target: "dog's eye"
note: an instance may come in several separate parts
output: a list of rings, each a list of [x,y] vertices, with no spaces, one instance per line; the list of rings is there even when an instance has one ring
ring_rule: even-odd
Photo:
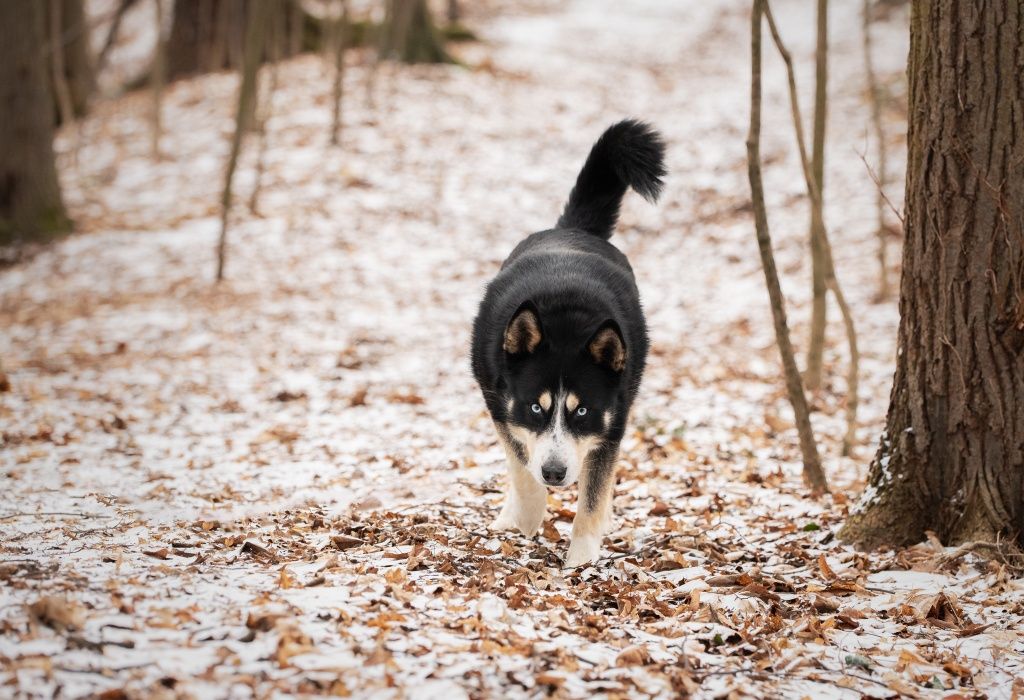
[[[587,408],[583,407],[578,407],[575,412],[577,416],[582,417],[586,415],[587,413]]]
[[[542,408],[539,404],[535,403],[531,405],[531,411],[535,414],[541,414],[543,410]]]

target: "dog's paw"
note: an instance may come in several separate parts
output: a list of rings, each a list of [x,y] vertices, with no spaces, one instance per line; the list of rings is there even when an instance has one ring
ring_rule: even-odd
[[[492,531],[502,531],[515,530],[519,529],[517,524],[514,518],[503,510],[488,528]]]
[[[596,561],[600,556],[601,537],[592,535],[587,536],[574,537],[571,541],[569,549],[565,559],[564,568],[573,568],[587,564]]]
[[[533,537],[538,531],[540,527],[539,523],[528,522],[524,523],[521,518],[517,518],[514,514],[505,513],[504,509],[500,515],[491,523],[489,529],[495,532],[504,531],[517,530],[527,537]]]

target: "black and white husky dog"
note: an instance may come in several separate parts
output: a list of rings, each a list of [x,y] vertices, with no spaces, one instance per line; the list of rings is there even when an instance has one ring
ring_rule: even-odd
[[[505,503],[492,529],[517,529],[529,537],[539,529],[545,514],[546,486],[567,486],[580,479],[580,494],[565,566],[574,567],[598,559],[603,536],[610,529],[614,467],[630,409],[640,383],[648,349],[647,329],[634,276],[626,256],[609,242],[626,189],[630,187],[653,203],[660,194],[664,174],[664,144],[659,134],[643,122],[626,120],[609,127],[593,146],[555,228],[530,235],[513,250],[487,288],[473,326],[472,368],[508,458],[508,483]]]

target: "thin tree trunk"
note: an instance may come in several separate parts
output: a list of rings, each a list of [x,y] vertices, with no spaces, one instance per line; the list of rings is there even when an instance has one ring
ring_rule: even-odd
[[[340,15],[334,23],[332,40],[334,57],[334,76],[332,96],[333,110],[331,133],[331,144],[336,146],[339,142],[342,123],[342,104],[344,84],[345,64],[345,52],[347,45],[348,5],[347,0],[340,0]]]
[[[137,4],[138,0],[120,0],[103,44],[96,61],[96,73],[99,74],[105,68],[110,52],[116,43],[124,17],[128,10]]]
[[[262,95],[262,107],[257,119],[259,144],[254,185],[248,203],[250,214],[259,215],[258,208],[265,170],[265,161],[268,137],[267,126],[273,110],[273,100],[278,86],[279,66],[283,51],[287,49],[287,25],[281,21],[289,10],[278,5],[267,29],[266,46],[269,54],[270,70],[268,86]]]
[[[898,343],[894,384],[885,429],[869,475],[869,487],[839,536],[866,547],[906,545],[922,540],[930,529],[944,544],[1002,539],[1020,544],[1024,525],[1024,137],[1024,14],[1017,4],[936,0],[915,4],[910,28],[908,161]]]
[[[454,60],[444,47],[444,43],[437,29],[426,0],[389,0],[388,11],[382,35],[383,42],[381,54],[386,58],[394,58],[406,63],[454,63]]]
[[[751,31],[752,41],[751,113],[749,130],[746,145],[748,157],[748,173],[751,189],[757,240],[769,295],[776,336],[784,370],[787,390],[793,409],[801,447],[804,480],[815,495],[828,491],[827,480],[821,465],[809,417],[809,411],[802,381],[796,363],[790,339],[784,301],[772,249],[762,182],[760,148],[761,96],[761,45],[763,0],[753,0]]]
[[[87,113],[89,101],[95,89],[95,70],[90,38],[90,26],[85,13],[83,0],[49,0],[43,3],[47,17],[48,35],[45,45],[45,51],[49,65],[50,78],[53,82],[52,91],[58,102],[58,116],[63,124],[71,123],[76,118]]]
[[[61,199],[53,148],[54,121],[52,100],[44,50],[47,34],[46,5],[35,0],[3,0],[0,4],[0,244],[30,241],[47,241],[71,229]]]
[[[75,112],[67,79],[64,58],[64,42],[62,34],[64,24],[62,14],[63,0],[49,0],[48,12],[49,36],[49,52],[52,75],[51,76],[59,118],[61,124],[69,125],[73,123]]]
[[[243,61],[241,57],[248,16],[258,6],[272,0],[175,0],[170,33],[167,42],[167,58],[166,73],[167,79],[172,80],[205,72],[242,68]]]
[[[159,160],[161,156],[160,147],[160,141],[162,133],[162,121],[161,117],[162,103],[162,94],[165,80],[166,64],[166,43],[163,30],[163,0],[155,0],[156,29],[156,42],[151,77],[152,110],[151,115],[151,152],[153,160]]]
[[[293,0],[289,4],[289,18],[288,55],[297,55],[302,52],[303,46],[304,13],[298,0]]]
[[[884,189],[887,183],[887,151],[881,113],[882,95],[874,67],[871,33],[870,0],[864,0],[862,8],[862,27],[865,74],[871,111],[871,120],[877,151],[877,166],[878,190],[876,194],[877,226],[876,234],[879,271],[877,298],[882,301],[890,296],[891,288],[889,280],[885,214],[886,203]]]
[[[826,293],[827,289],[823,212],[812,208],[810,228],[810,243],[812,267],[812,311],[805,377],[809,389],[818,389],[822,380],[823,354],[827,321]],[[824,167],[827,100],[828,44],[828,0],[817,0],[816,68],[812,168],[817,190],[824,199]]]
[[[270,65],[270,75],[268,87],[264,96],[262,113],[259,119],[258,135],[259,141],[257,161],[254,186],[248,204],[250,212],[255,215],[259,215],[259,198],[262,191],[262,187],[265,171],[265,162],[268,137],[267,132],[267,124],[272,113],[273,97],[277,89],[279,67],[276,61]]]
[[[847,339],[850,357],[847,376],[847,393],[846,410],[847,428],[842,445],[842,456],[849,456],[856,438],[859,380],[859,354],[856,330],[851,311],[837,278],[829,236],[821,212],[823,205],[821,194],[817,187],[808,157],[792,58],[781,37],[774,19],[768,0],[764,0],[764,12],[775,44],[786,66],[792,117],[802,170],[812,208],[818,211],[816,219],[822,223],[821,238],[825,260],[825,277],[827,289],[833,293],[841,312]]]
[[[249,123],[254,113],[254,106],[257,96],[257,73],[262,53],[265,47],[266,27],[273,8],[271,0],[255,3],[248,17],[245,36],[243,67],[240,83],[235,125],[225,177],[225,181],[221,201],[221,229],[217,249],[217,263],[216,278],[218,282],[223,281],[226,259],[228,226],[233,195],[232,186],[243,136],[250,127]]]

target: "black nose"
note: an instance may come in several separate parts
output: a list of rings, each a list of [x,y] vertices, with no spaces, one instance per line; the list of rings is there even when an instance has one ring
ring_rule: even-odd
[[[566,474],[566,467],[556,462],[548,462],[543,465],[541,471],[542,477],[547,484],[556,485],[562,482]]]

